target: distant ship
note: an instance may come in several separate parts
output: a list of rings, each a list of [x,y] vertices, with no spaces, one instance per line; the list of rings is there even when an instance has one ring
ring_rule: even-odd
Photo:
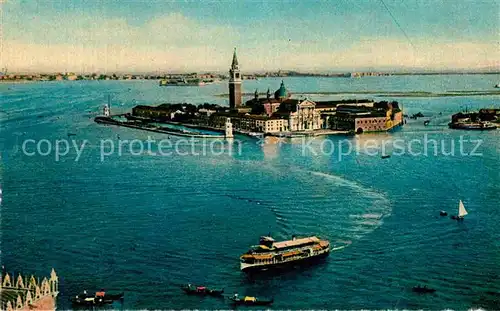
[[[159,81],[159,86],[202,86],[212,82],[214,81],[206,81],[198,79],[165,79]]]
[[[292,240],[277,242],[270,236],[264,236],[260,238],[260,242],[258,246],[254,246],[247,252],[240,257],[240,269],[245,272],[260,271],[264,271],[270,269],[285,267],[285,266],[303,263],[328,256],[330,252],[330,243],[326,240],[322,240],[315,236],[303,238],[293,238]]]

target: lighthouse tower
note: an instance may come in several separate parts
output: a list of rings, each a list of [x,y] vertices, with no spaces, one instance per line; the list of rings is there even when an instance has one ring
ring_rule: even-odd
[[[110,115],[110,108],[108,104],[105,104],[103,110],[103,114],[105,117],[109,117]]]
[[[225,129],[225,138],[233,138],[233,129],[232,124],[230,120],[230,118],[226,118]]]

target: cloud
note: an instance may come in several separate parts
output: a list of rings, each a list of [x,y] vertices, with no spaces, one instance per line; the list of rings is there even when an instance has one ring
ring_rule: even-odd
[[[271,48],[265,46],[253,48],[247,55],[244,50],[240,52],[240,62],[242,66],[250,68],[294,69],[319,70],[365,70],[414,68],[447,70],[452,69],[474,69],[490,67],[499,68],[500,50],[497,45],[492,45],[483,43],[463,42],[430,42],[424,41],[414,42],[414,47],[404,40],[390,40],[366,38],[342,49],[330,50],[308,45],[304,46],[296,45],[291,48]],[[277,41],[269,46],[279,46]],[[252,55],[260,55],[257,59]]]
[[[105,19],[93,16],[80,15],[51,20],[37,18],[27,22],[22,29],[16,29],[15,35],[7,35],[2,45],[1,67],[6,66],[12,71],[71,71],[78,72],[191,71],[195,70],[226,71],[230,64],[233,46],[238,46],[238,56],[243,70],[247,72],[282,69],[313,70],[328,71],[391,68],[471,69],[490,67],[499,68],[500,50],[497,43],[491,44],[479,42],[445,42],[422,40],[413,42],[413,47],[405,40],[368,37],[346,44],[339,44],[334,37],[316,40],[306,38],[295,40],[275,34],[269,38],[259,37],[261,27],[256,27],[255,31],[222,25],[203,23],[178,13],[173,13],[154,18],[140,25],[132,25],[122,18]]]

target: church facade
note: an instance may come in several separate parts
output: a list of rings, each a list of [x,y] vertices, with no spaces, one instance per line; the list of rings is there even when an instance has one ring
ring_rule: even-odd
[[[291,111],[288,116],[288,120],[289,126],[290,131],[306,131],[315,130],[323,128],[323,124],[320,113],[316,109],[316,104],[312,101],[306,99],[296,104],[296,108],[295,111]]]

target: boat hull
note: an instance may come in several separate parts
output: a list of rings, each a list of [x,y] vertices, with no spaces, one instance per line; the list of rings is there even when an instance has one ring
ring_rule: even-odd
[[[452,129],[472,130],[480,131],[489,130],[496,130],[498,126],[494,125],[490,125],[470,124],[466,124],[454,123],[450,123],[449,126]]]
[[[413,288],[413,291],[417,293],[433,293],[437,291],[435,289],[425,288]]]
[[[212,289],[206,289],[201,291],[187,287],[182,287],[182,289],[185,293],[189,295],[208,296],[222,296],[224,292],[224,290]]]
[[[258,273],[270,271],[285,270],[290,269],[296,266],[304,266],[316,263],[326,258],[330,253],[330,249],[328,251],[318,255],[308,257],[286,262],[270,264],[262,265],[251,265],[241,266],[241,271],[248,273]]]
[[[123,299],[124,293],[119,293],[121,294],[108,294],[102,297],[91,296],[87,295],[78,295],[80,296],[70,298],[70,302],[71,301],[73,305],[88,306],[93,306],[91,305],[100,306],[108,304],[111,304],[116,301]]]
[[[246,301],[242,299],[235,299],[231,297],[228,299],[231,300],[232,304],[237,305],[257,306],[261,306],[270,305],[275,301],[273,300],[262,300],[250,301]]]

